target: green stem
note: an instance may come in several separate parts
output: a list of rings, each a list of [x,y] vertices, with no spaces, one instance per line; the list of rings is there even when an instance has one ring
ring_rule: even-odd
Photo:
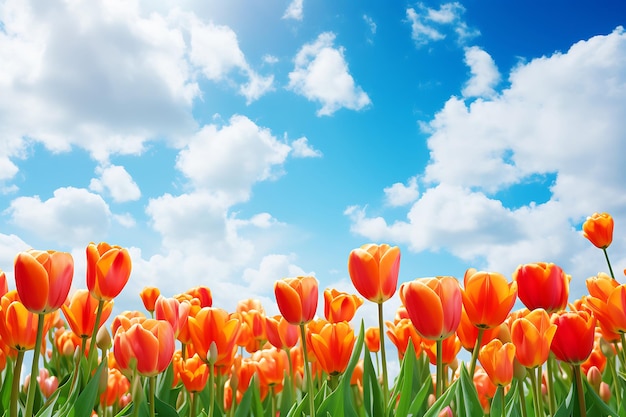
[[[547,360],[547,368],[548,400],[549,412],[552,417],[555,413],[556,409],[556,399],[554,391],[553,372],[553,367],[556,366],[554,355],[550,353]]]
[[[621,343],[621,347],[616,345],[616,349],[619,348],[618,352],[620,353],[620,360],[621,364],[620,364],[622,371],[626,371],[626,338],[624,333],[620,333]]]
[[[274,383],[270,385],[271,405],[271,416],[276,416],[277,405],[276,404],[277,399],[276,396]]]
[[[531,380],[532,388],[533,401],[535,412],[535,417],[544,416],[542,403],[541,382],[537,378],[537,370],[541,373],[541,366],[535,368],[529,368],[528,371]]]
[[[291,356],[290,349],[288,348],[283,348],[286,353],[288,360],[289,370],[289,374],[284,377],[288,380],[284,381],[285,384],[289,383],[293,389],[294,394],[295,392],[295,380],[294,375],[293,362]]]
[[[149,389],[150,411],[150,415],[151,417],[155,417],[156,416],[155,411],[155,406],[156,398],[155,400],[156,386],[156,376],[153,376],[149,377]]]
[[[610,360],[609,366],[612,378],[612,383],[613,387],[614,395],[616,399],[617,410],[620,410],[621,396],[619,383],[616,370],[616,358],[614,355]]]
[[[611,277],[615,280],[615,278],[610,261],[609,260],[608,253],[606,249],[607,248],[603,248],[604,255],[608,265]]]
[[[13,377],[11,394],[10,407],[10,417],[17,417],[18,413],[18,400],[20,385],[21,374],[21,370],[23,362],[24,355],[24,351],[20,350],[19,349],[14,367],[14,373]]]
[[[383,415],[387,415],[387,403],[389,400],[389,394],[388,377],[385,345],[384,334],[383,308],[383,304],[378,302],[378,310],[379,332],[380,348],[382,365],[383,387]]]
[[[478,333],[475,345],[473,350],[472,353],[469,376],[473,378],[475,372],[478,355],[481,345],[485,329],[483,328],[478,328]]]
[[[310,416],[313,417],[315,416],[314,391],[313,385],[313,381],[311,373],[310,365],[308,360],[306,344],[306,337],[305,326],[302,322],[299,326],[300,328],[302,348],[303,348],[303,354],[304,364],[307,382],[308,387],[307,392],[309,400],[309,408]]]
[[[583,387],[582,375],[581,371],[580,364],[572,365],[574,373],[574,377],[576,385],[578,399],[579,405],[580,417],[586,417],[586,407],[584,394]]]
[[[495,395],[498,395],[500,400],[501,406],[501,417],[506,417],[506,408],[505,399],[504,388],[502,385],[498,385],[497,390]]]
[[[518,380],[519,393],[521,409],[522,417],[527,417],[526,400],[524,393],[524,384],[523,380]]]
[[[213,417],[214,413],[215,393],[215,385],[214,364],[210,363],[209,366],[209,396],[210,400],[208,417]],[[236,392],[233,392],[233,403],[237,402],[236,401]]]
[[[89,369],[91,370],[95,368],[95,364],[92,362],[95,360],[96,340],[97,333],[99,328],[103,309],[105,301],[103,300],[99,300],[94,328],[92,334],[89,351],[88,357],[88,361]]]
[[[29,383],[27,399],[25,415],[27,417],[33,417],[33,412],[35,392],[37,388],[37,378],[39,371],[38,367],[42,341],[45,317],[45,313],[38,313],[38,326],[35,347],[33,353],[33,357],[31,371],[30,383]]]
[[[436,361],[436,398],[439,399],[442,393],[443,383],[443,377],[442,346],[443,340],[436,340],[436,356],[437,354]]]

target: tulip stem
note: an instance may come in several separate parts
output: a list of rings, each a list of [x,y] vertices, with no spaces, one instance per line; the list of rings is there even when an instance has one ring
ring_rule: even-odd
[[[208,417],[213,417],[214,413],[215,393],[215,382],[214,367],[215,367],[213,363],[209,363],[209,399],[210,397],[209,406],[209,412]],[[233,403],[237,402],[236,401],[236,392],[233,393]]]
[[[478,355],[481,346],[484,333],[485,329],[480,327],[479,326],[476,342],[473,350],[472,353],[469,376],[473,378],[475,372]]]
[[[154,417],[156,416],[155,411],[155,404],[156,400],[155,396],[156,388],[156,376],[152,376],[150,377],[149,378],[149,388],[150,410],[150,417]]]
[[[547,360],[547,381],[548,401],[549,411],[551,416],[555,415],[556,407],[556,398],[554,390],[554,378],[553,369],[556,365],[554,357],[552,353],[550,353]]]
[[[88,356],[88,363],[90,371],[96,367],[93,363],[95,356],[97,333],[100,326],[100,323],[105,301],[103,299],[99,299],[96,315],[96,318],[92,334]]]
[[[27,417],[32,417],[33,411],[35,392],[37,385],[37,378],[39,371],[38,367],[43,335],[45,317],[45,313],[38,313],[38,326],[35,347],[34,347],[30,381],[28,391],[25,415]]]
[[[436,342],[436,356],[437,354],[436,361],[436,398],[438,399],[441,397],[443,385],[443,360],[442,356],[443,350],[443,345],[442,347],[443,342],[440,338]]]
[[[520,380],[516,381],[518,382],[519,392],[521,411],[522,417],[527,417],[526,400],[524,392],[524,381],[520,379]]]
[[[579,405],[580,417],[586,417],[586,407],[584,394],[583,387],[582,375],[581,371],[580,364],[575,364],[577,365],[572,365],[576,387]]]
[[[616,400],[617,409],[619,410],[620,408],[620,401],[621,395],[619,385],[619,381],[617,376],[616,367],[616,358],[614,355],[610,360],[609,367],[611,374],[612,378],[612,382],[614,393]]]
[[[306,344],[306,336],[305,327],[304,323],[300,323],[299,328],[300,326],[301,340],[303,351],[303,357],[305,369],[307,384],[308,385],[307,392],[309,399],[309,408],[310,416],[315,417],[314,391],[313,382],[309,361],[308,360]]]
[[[22,363],[23,365],[24,351],[20,349],[17,353],[16,361],[14,366],[12,386],[11,394],[10,411],[10,417],[18,417],[18,407],[17,403],[18,401],[21,373]]]
[[[610,262],[609,260],[608,253],[606,248],[602,248],[607,262],[611,277],[615,280],[615,276]]]
[[[380,345],[381,359],[382,365],[383,387],[383,415],[387,415],[387,403],[389,400],[389,393],[388,378],[385,346],[383,320],[383,302],[378,303],[378,313]]]
[[[539,367],[527,369],[531,380],[532,388],[533,401],[535,412],[535,417],[544,416],[542,400],[541,383],[538,379],[537,374],[541,375],[541,366],[537,366]]]

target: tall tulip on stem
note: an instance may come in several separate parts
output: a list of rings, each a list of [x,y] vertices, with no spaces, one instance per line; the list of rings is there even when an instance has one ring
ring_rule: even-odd
[[[614,221],[611,215],[607,213],[594,213],[593,215],[587,218],[582,227],[584,236],[595,246],[602,249],[612,278],[615,279],[615,277],[610,263],[607,251],[608,246],[612,243],[614,225]]]
[[[386,244],[379,245],[369,243],[351,251],[348,262],[349,273],[353,284],[357,290],[363,297],[372,302],[377,303],[378,307],[379,335],[384,335],[383,304],[396,293],[401,256],[399,247]],[[381,340],[380,345],[383,379],[383,393],[384,397],[383,410],[386,414],[386,406],[389,399],[389,392],[385,342]]]
[[[305,277],[287,278],[277,281],[274,286],[275,295],[279,309],[284,318],[290,323],[299,326],[300,330],[306,377],[308,386],[309,410],[311,416],[315,416],[314,393],[313,383],[310,366],[307,359],[306,335],[305,324],[313,320],[316,312],[318,301],[318,282],[314,277],[306,276]]]

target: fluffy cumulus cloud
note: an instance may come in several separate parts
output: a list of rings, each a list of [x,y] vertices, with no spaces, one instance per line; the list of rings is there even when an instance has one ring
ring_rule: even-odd
[[[409,7],[406,11],[406,17],[411,26],[411,36],[417,46],[423,46],[435,41],[443,40],[447,37],[449,33],[454,33],[460,43],[479,35],[477,31],[469,28],[462,18],[465,9],[459,2],[443,3],[438,9],[428,7],[422,3],[418,3],[415,7]]]
[[[91,180],[89,188],[93,191],[100,193],[106,192],[109,193],[115,202],[137,201],[141,196],[141,192],[138,186],[124,167],[115,165],[104,167],[99,167],[96,172],[100,174],[100,178],[95,178]]]
[[[29,197],[18,197],[12,201],[7,211],[10,216],[11,221],[19,227],[30,232],[39,239],[56,242],[61,235],[66,245],[80,246],[90,241],[97,241],[105,237],[110,223],[111,213],[106,203],[99,195],[91,193],[88,190],[70,187],[56,189],[52,197],[42,201],[39,196]]]
[[[291,19],[301,21],[303,18],[303,6],[304,0],[292,0],[289,4],[283,15],[282,19]]]
[[[322,157],[322,152],[313,148],[309,143],[307,137],[302,137],[295,140],[291,143],[292,151],[292,156],[297,158],[318,157]]]
[[[408,184],[396,183],[384,189],[385,196],[387,201],[387,204],[394,207],[403,206],[414,202],[418,198],[419,194],[417,181],[417,177],[413,177],[409,179]]]
[[[349,71],[347,63],[343,53],[343,49],[334,47],[335,35],[329,31],[319,35],[314,42],[304,45],[298,52],[295,58],[295,68],[289,75],[289,83],[288,88],[312,101],[320,102],[322,106],[317,112],[318,116],[329,115],[342,108],[346,108],[354,110],[360,110],[371,103],[369,96],[355,82]]]
[[[601,256],[594,262],[583,262],[573,254],[583,252],[587,245],[577,228],[584,217],[596,211],[608,211],[618,218],[626,218],[626,173],[619,169],[626,146],[622,136],[625,129],[626,93],[626,35],[621,27],[612,33],[576,43],[568,51],[534,59],[513,69],[509,77],[510,86],[489,99],[480,99],[468,103],[457,97],[451,98],[427,126],[431,159],[425,171],[419,176],[423,189],[421,196],[413,203],[404,220],[389,222],[383,217],[369,217],[363,208],[351,207],[345,211],[352,220],[353,231],[374,239],[386,239],[406,243],[414,251],[444,249],[469,262],[480,262],[484,267],[510,273],[518,263],[558,259],[575,275],[585,278],[603,268]],[[507,202],[505,196],[511,187],[541,188],[548,197],[538,202],[534,193],[526,194],[526,201]],[[613,245],[623,252],[625,241],[617,238]],[[536,179],[551,177],[555,180],[545,185]]]
[[[465,49],[465,62],[469,67],[472,75],[463,88],[462,93],[464,97],[492,97],[496,95],[495,88],[500,80],[500,75],[495,63],[489,54],[478,47],[474,46]]]

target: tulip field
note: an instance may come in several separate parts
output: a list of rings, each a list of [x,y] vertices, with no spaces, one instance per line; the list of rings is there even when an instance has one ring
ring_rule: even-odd
[[[386,244],[366,244],[348,253],[348,271],[355,289],[354,295],[329,288],[323,290],[324,307],[318,309],[319,287],[315,277],[278,278],[273,288],[280,315],[267,316],[259,300],[241,300],[233,312],[214,307],[211,289],[202,285],[168,297],[155,287],[145,287],[139,295],[146,310],[127,311],[112,318],[112,303],[131,278],[132,261],[127,249],[103,242],[86,246],[86,288],[69,293],[74,277],[74,260],[68,252],[29,250],[15,255],[15,290],[9,291],[5,273],[0,271],[0,346],[0,416],[98,416],[174,416],[334,416],[500,416],[515,417],[574,416],[626,416],[626,286],[615,278],[608,254],[614,227],[612,216],[605,213],[591,215],[583,224],[583,236],[605,256],[608,270],[586,280],[588,295],[575,300],[569,297],[570,277],[557,265],[546,261],[520,265],[511,276],[468,268],[463,278],[444,276],[421,278],[398,285],[400,248]],[[363,303],[376,303],[379,326],[367,328],[352,320]],[[401,302],[393,321],[383,321],[384,303],[398,292]],[[390,358],[401,360],[399,374],[391,379],[386,366]],[[469,352],[469,363],[458,359],[461,348]],[[27,351],[32,351],[33,360],[24,360]],[[525,308],[513,310],[518,300]]]

